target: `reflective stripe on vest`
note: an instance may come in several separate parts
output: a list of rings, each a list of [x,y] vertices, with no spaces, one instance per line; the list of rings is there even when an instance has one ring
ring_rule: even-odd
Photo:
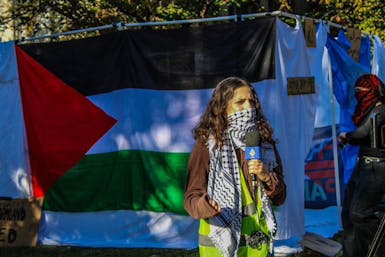
[[[262,244],[266,244],[269,243],[269,238],[263,232],[259,231],[256,232],[256,233],[251,236],[249,235],[241,235],[240,240],[239,247],[249,246],[252,248],[256,249],[260,249],[262,245]],[[199,235],[199,244],[200,246],[211,247],[215,247],[215,245],[209,237],[204,235]]]

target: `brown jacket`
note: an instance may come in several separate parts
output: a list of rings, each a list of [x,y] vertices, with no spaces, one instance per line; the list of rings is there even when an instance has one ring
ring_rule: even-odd
[[[207,188],[209,169],[209,162],[210,160],[208,147],[198,140],[195,145],[190,156],[188,167],[188,174],[184,200],[184,207],[191,217],[195,219],[204,219],[212,217],[219,214],[208,202]],[[286,186],[284,179],[281,159],[274,144],[274,148],[278,165],[270,174],[272,182],[270,186],[264,185],[264,189],[274,205],[280,205],[285,201],[286,195]],[[248,167],[244,151],[238,149],[236,151],[238,159],[244,173],[250,193],[252,191],[252,181],[248,171]]]

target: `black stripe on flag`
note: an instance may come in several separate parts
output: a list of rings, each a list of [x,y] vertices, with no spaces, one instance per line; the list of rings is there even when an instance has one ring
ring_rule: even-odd
[[[20,47],[58,77],[84,95],[92,95],[110,92],[118,89],[129,88],[164,90],[180,90],[213,88],[222,79],[229,76],[241,76],[253,82],[275,78],[275,46],[276,26],[275,17],[265,17],[249,21],[164,30],[143,29],[118,31],[96,37],[60,42],[20,44]]]

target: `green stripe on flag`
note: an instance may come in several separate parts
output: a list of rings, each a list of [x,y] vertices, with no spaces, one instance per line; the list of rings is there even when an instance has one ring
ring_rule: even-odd
[[[52,211],[75,212],[87,212],[107,210],[145,210],[159,212],[169,212],[187,215],[183,207],[184,187],[187,174],[187,164],[190,153],[167,153],[131,150],[109,153],[88,155],[54,184],[46,194],[44,202],[44,209]]]

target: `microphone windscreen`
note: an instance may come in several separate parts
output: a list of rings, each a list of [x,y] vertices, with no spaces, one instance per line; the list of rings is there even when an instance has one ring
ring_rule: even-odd
[[[246,134],[245,139],[246,146],[249,147],[260,146],[260,136],[259,131],[251,131]]]

